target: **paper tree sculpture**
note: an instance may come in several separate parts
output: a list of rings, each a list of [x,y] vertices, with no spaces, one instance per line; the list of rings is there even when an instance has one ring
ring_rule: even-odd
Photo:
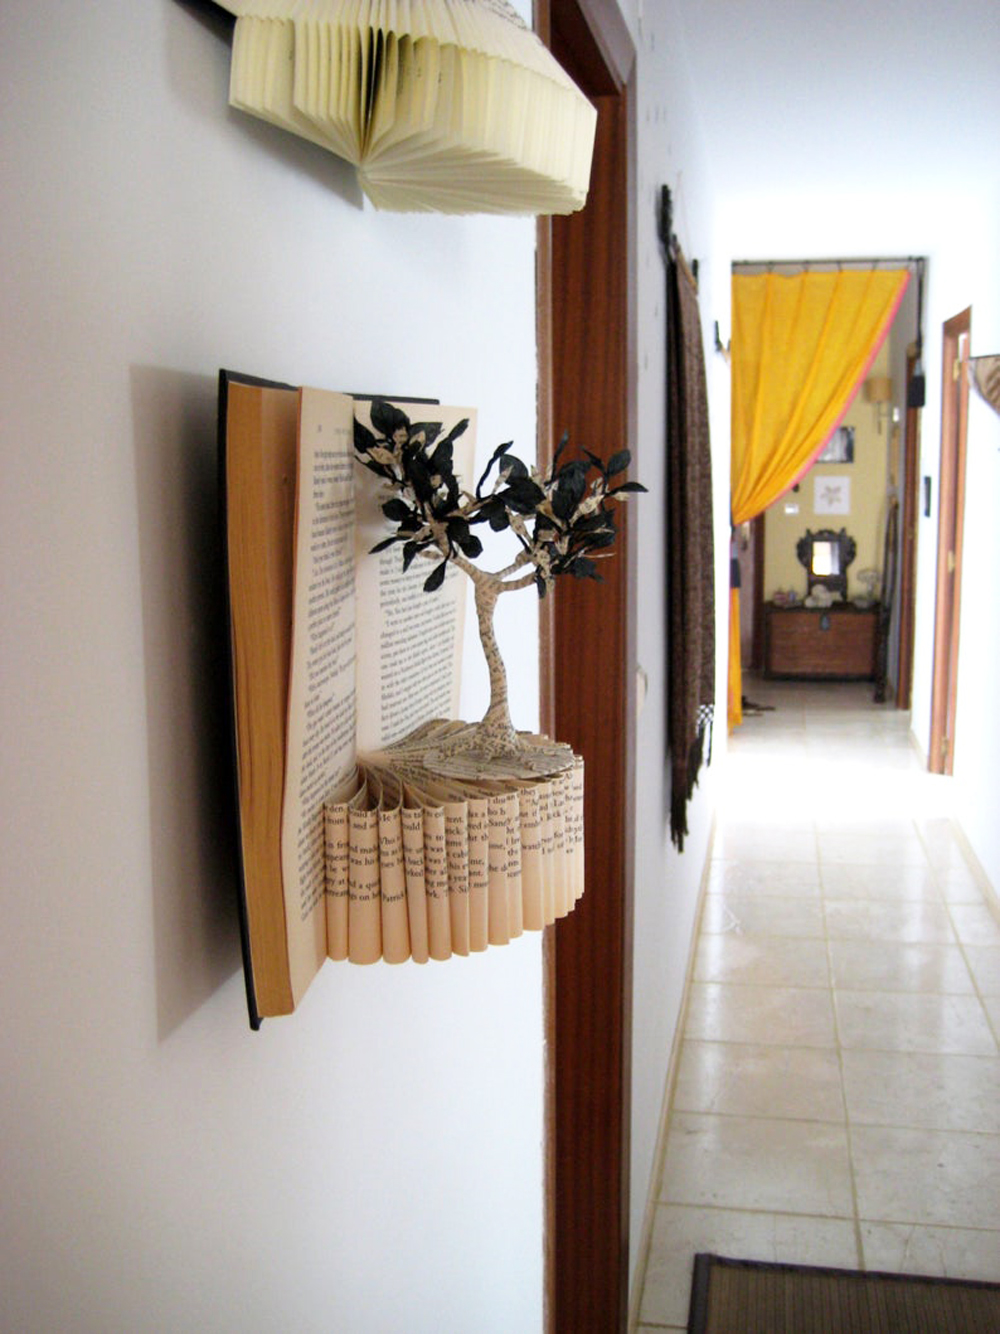
[[[463,491],[453,469],[453,445],[469,423],[462,421],[442,439],[440,423],[411,421],[401,409],[384,400],[374,400],[370,413],[374,432],[355,419],[355,450],[360,461],[381,478],[388,496],[381,509],[396,531],[372,548],[375,553],[400,543],[404,568],[420,557],[435,561],[423,587],[430,594],[442,586],[449,561],[473,581],[480,637],[489,670],[491,699],[487,713],[479,724],[469,725],[423,756],[425,768],[456,777],[529,777],[560,772],[575,763],[571,748],[544,738],[515,731],[509,712],[506,674],[493,629],[493,615],[499,595],[533,586],[542,597],[558,575],[599,579],[597,560],[609,554],[617,535],[614,505],[645,489],[639,482],[618,480],[630,465],[630,451],[621,449],[606,462],[592,454],[562,462],[568,439],[564,435],[547,475],[541,475],[510,453],[511,443],[502,444],[494,452],[473,494]],[[520,547],[512,561],[498,571],[485,571],[474,563],[484,550],[473,526],[486,523],[495,533],[511,532]]]
[[[361,187],[377,207],[390,210],[468,213],[562,214],[580,209],[586,201],[596,122],[596,110],[505,0],[253,0],[221,0],[236,17],[230,85],[230,104],[323,146],[356,166]]]

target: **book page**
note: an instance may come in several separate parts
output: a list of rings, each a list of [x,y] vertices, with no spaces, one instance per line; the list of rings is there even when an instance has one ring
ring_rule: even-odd
[[[455,718],[458,711],[464,616],[470,580],[450,564],[442,588],[428,595],[422,587],[438,560],[416,559],[404,573],[400,543],[372,556],[370,548],[393,533],[393,526],[382,514],[381,505],[386,499],[375,476],[358,462],[356,469],[356,531],[357,681],[358,685],[357,744],[360,754],[375,752],[406,736],[430,718]],[[469,490],[473,485],[475,411],[468,409],[390,400],[414,421],[443,422],[443,435],[464,417],[471,419],[468,430],[455,442],[454,463],[456,474]],[[370,427],[370,403],[359,399],[354,406],[359,419]]]
[[[326,953],[324,802],[355,765],[355,723],[353,405],[351,398],[326,391],[301,389],[299,399],[299,471],[296,512],[292,642],[288,696],[284,799],[282,822],[282,865],[295,995],[300,995]]]
[[[469,918],[470,924],[469,947],[471,951],[482,951],[488,947],[489,854],[488,799],[484,796],[472,796],[468,801],[467,833],[468,839]]]
[[[352,963],[367,964],[377,962],[382,956],[381,893],[379,857],[379,818],[366,786],[348,806],[349,852],[349,958]]]
[[[424,853],[423,809],[411,797],[404,801],[401,813],[402,834],[411,957],[415,963],[426,963],[429,958],[428,912],[425,882]]]
[[[382,955],[387,963],[401,963],[411,957],[402,824],[402,798],[400,786],[388,774],[372,776],[372,782],[378,781],[381,787],[378,809],[379,835],[379,864],[382,932]]]

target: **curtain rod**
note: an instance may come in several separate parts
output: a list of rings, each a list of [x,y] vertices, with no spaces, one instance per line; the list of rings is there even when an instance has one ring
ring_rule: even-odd
[[[925,256],[890,257],[881,256],[877,257],[847,257],[820,259],[762,259],[758,260],[744,259],[732,261],[732,269],[748,267],[767,269],[789,267],[811,268],[823,266],[896,266],[919,267],[925,263]]]

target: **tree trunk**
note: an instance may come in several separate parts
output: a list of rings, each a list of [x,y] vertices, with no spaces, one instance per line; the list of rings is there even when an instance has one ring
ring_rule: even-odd
[[[518,751],[517,736],[510,718],[506,671],[497,643],[493,626],[493,615],[501,587],[485,580],[476,580],[475,599],[480,638],[489,671],[490,691],[490,703],[486,714],[477,728],[477,747],[485,752],[500,755]]]

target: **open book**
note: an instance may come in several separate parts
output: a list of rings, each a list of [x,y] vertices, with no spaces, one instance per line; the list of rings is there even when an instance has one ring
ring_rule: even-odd
[[[319,144],[357,166],[362,187],[376,206],[400,211],[566,213],[582,207],[587,196],[596,122],[595,109],[506,0],[411,0],[404,6],[388,0],[222,0],[236,17],[230,84],[230,104]]]
[[[367,554],[386,535],[375,478],[354,460],[354,416],[370,426],[370,401],[332,392],[279,385],[223,372],[220,377],[220,456],[227,564],[241,870],[243,947],[251,1022],[293,1010],[327,957],[358,962],[442,959],[506,942],[526,929],[538,929],[570,911],[583,889],[582,765],[548,780],[469,782],[437,778],[423,767],[421,756],[456,724],[467,579],[449,566],[442,588],[428,595],[420,560],[404,572],[397,548]],[[474,412],[424,403],[399,403],[412,419],[442,422],[446,432]],[[472,465],[472,430],[455,442],[459,470],[468,475]]]

